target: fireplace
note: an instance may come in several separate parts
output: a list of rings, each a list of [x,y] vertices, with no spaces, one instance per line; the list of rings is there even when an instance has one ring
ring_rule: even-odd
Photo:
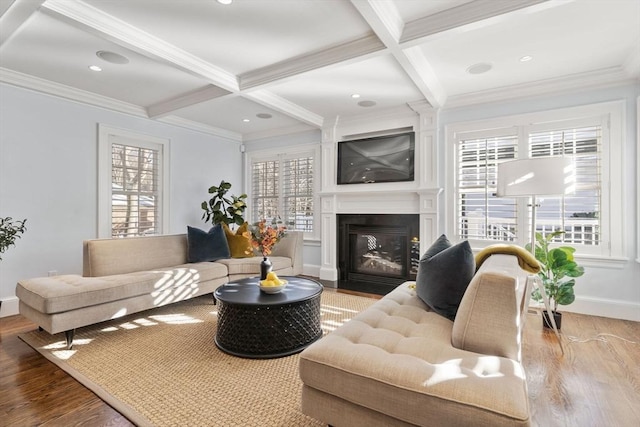
[[[337,214],[339,288],[384,295],[392,290],[398,285],[408,280],[415,280],[419,258],[419,215],[407,214]]]

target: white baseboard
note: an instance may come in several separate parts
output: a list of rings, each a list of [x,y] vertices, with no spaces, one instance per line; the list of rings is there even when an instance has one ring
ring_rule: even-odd
[[[320,277],[320,267],[321,266],[317,265],[304,264],[303,267],[303,274],[307,276],[316,277]]]
[[[640,323],[640,304],[625,301],[587,297],[576,297],[575,303],[565,306],[559,306],[557,311],[569,312],[595,316],[635,321]],[[531,305],[540,308],[537,302]]]
[[[0,317],[6,317],[19,314],[19,299],[16,297],[10,297],[8,298],[2,299],[2,303],[0,309]]]

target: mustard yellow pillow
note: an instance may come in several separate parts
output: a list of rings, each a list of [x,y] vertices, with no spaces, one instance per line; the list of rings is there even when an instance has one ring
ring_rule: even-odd
[[[243,235],[243,234],[248,232],[248,223],[245,223],[238,228],[235,233],[229,228],[227,224],[223,223],[222,224],[232,258],[246,258],[255,256],[249,238]]]

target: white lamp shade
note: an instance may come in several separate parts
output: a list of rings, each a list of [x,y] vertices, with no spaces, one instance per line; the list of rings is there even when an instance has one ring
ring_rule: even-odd
[[[573,192],[575,188],[575,168],[572,159],[568,157],[543,157],[510,161],[498,164],[497,171],[497,197],[532,196],[546,196],[566,194]]]

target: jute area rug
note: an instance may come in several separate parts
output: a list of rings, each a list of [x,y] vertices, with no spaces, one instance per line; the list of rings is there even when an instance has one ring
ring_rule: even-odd
[[[43,331],[32,331],[19,337],[72,376],[137,425],[144,426],[318,426],[324,425],[300,412],[301,383],[298,372],[299,355],[267,360],[244,359],[228,355],[219,350],[214,343],[217,309],[209,295],[151,310],[76,331],[73,350],[65,350],[63,334],[51,335]],[[374,303],[373,299],[326,291],[321,296],[322,327],[325,334]]]

